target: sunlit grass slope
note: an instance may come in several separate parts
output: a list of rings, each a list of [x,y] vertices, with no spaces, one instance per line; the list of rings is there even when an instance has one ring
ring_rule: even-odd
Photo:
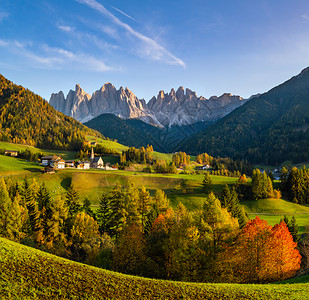
[[[0,238],[0,299],[7,299],[309,299],[309,285],[307,279],[305,282],[289,284],[246,285],[236,284],[221,284],[187,283],[147,279],[139,277],[125,275],[92,267],[67,260]]]
[[[0,176],[5,174],[6,175],[13,175],[21,173],[26,173],[24,174],[35,172],[40,172],[40,169],[42,169],[42,166],[39,166],[39,164],[32,162],[27,162],[26,160],[0,155]]]
[[[281,199],[258,199],[260,200],[244,201],[240,204],[244,205],[246,211],[251,219],[257,216],[267,221],[272,226],[279,223],[282,218],[286,215],[290,219],[294,215],[300,231],[302,234],[305,230],[305,226],[309,226],[309,206],[301,205],[294,203]]]
[[[56,150],[49,150],[37,148],[32,146],[17,144],[4,142],[0,141],[0,149],[8,150],[23,151],[27,149],[27,148],[33,152],[38,153],[36,152],[43,153],[43,155],[52,155],[54,154],[62,156],[65,159],[74,159],[76,155],[76,152],[72,151]]]

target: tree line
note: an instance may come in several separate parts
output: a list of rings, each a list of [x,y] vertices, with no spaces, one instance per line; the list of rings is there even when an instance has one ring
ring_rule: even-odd
[[[272,227],[258,217],[249,221],[243,210],[239,205],[234,188],[226,187],[221,195],[217,196],[211,191],[205,194],[205,200],[201,209],[189,212],[181,202],[173,210],[163,190],[156,190],[153,196],[144,188],[138,189],[133,185],[123,186],[115,186],[110,192],[102,194],[98,209],[95,213],[90,206],[90,201],[86,198],[81,203],[77,192],[71,184],[64,197],[58,196],[52,198],[44,184],[38,185],[34,179],[31,183],[26,179],[20,184],[10,179],[0,179],[0,235],[68,258],[124,273],[164,279],[211,282],[267,282],[284,279],[293,275],[300,267],[300,255],[289,229],[284,221]]]

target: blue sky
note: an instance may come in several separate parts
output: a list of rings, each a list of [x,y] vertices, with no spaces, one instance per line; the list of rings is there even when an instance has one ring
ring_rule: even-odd
[[[227,92],[246,98],[253,94],[265,92],[293,76],[309,65],[309,0],[258,0],[254,1],[242,0],[187,0],[151,1],[115,0],[0,0],[0,73],[15,83],[23,85],[48,100],[51,93],[63,90],[65,94],[79,83],[84,90],[91,94],[105,83],[110,82],[118,88],[122,86],[127,87],[139,97],[147,101],[160,90],[167,92],[182,85],[193,90],[207,98]]]

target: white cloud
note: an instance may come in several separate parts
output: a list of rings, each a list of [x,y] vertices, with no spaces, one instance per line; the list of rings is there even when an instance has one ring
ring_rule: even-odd
[[[130,19],[134,21],[136,21],[134,18],[129,15],[125,13],[121,10],[113,6],[112,7],[113,9],[119,12]]]
[[[28,42],[26,44],[16,41],[10,41],[0,40],[0,47],[4,47],[10,50],[11,53],[20,57],[28,58],[30,61],[32,67],[54,69],[61,69],[70,68],[80,70],[88,70],[102,72],[113,70],[116,69],[108,66],[102,61],[92,56],[85,54],[77,54],[62,48],[54,48],[47,45],[40,45],[32,48],[32,43]],[[31,49],[35,48],[35,50]]]
[[[162,46],[160,45],[154,40],[136,31],[130,26],[119,19],[110,12],[101,4],[94,0],[75,0],[80,3],[84,4],[106,16],[111,19],[114,24],[123,29],[132,37],[136,38],[139,43],[138,47],[136,51],[142,56],[147,57],[153,60],[160,61],[169,64],[174,65],[178,65],[184,67],[186,66],[183,60],[175,56]],[[114,39],[116,36],[114,32],[110,31],[109,35],[113,35]],[[101,28],[104,30],[107,28]]]
[[[83,54],[76,54],[70,51],[64,49],[58,48],[53,48],[46,45],[44,45],[43,48],[47,53],[52,54],[60,59],[64,62],[70,62],[76,64],[75,67],[81,67],[85,69],[96,71],[107,71],[115,69],[108,66],[103,62],[89,55]]]
[[[73,31],[73,28],[69,26],[63,25],[57,25],[58,28],[63,31],[68,32]]]

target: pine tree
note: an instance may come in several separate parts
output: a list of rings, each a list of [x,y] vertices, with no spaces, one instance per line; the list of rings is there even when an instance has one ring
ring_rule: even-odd
[[[24,202],[25,202],[28,212],[29,235],[34,234],[40,230],[41,229],[40,218],[40,214],[36,200],[35,196],[26,178],[25,178],[23,186],[22,197]]]
[[[49,193],[45,185],[45,182],[43,182],[40,187],[36,196],[38,204],[38,207],[40,211],[44,208],[43,207],[47,208],[50,207],[51,202],[51,198]]]
[[[204,176],[203,183],[202,181],[203,191],[207,194],[208,194],[212,192],[213,188],[213,186],[211,178],[209,172],[206,172]]]
[[[144,230],[145,227],[147,214],[149,213],[150,207],[150,198],[148,190],[147,192],[146,190],[144,186],[143,186],[139,194],[139,213],[141,217],[141,222],[143,230]]]
[[[204,204],[202,214],[202,219],[208,226],[208,230],[211,236],[212,242],[212,255],[216,255],[223,241],[228,239],[231,237],[236,235],[239,225],[237,219],[233,218],[226,208],[221,208],[220,202],[215,195],[211,192],[208,196]]]
[[[137,188],[132,184],[130,184],[125,188],[124,193],[124,208],[127,214],[127,225],[129,226],[133,224],[140,225],[141,223],[140,216],[138,208],[139,198],[139,192]]]
[[[226,183],[222,192],[221,199],[220,197],[222,207],[227,207],[230,200],[231,195],[229,187]]]
[[[288,228],[293,238],[293,241],[298,244],[299,243],[301,239],[301,235],[299,233],[299,228],[296,222],[295,216],[293,215],[290,221],[287,216],[284,216],[283,220],[282,220],[279,222],[284,221]]]
[[[71,183],[67,191],[66,198],[66,204],[68,207],[69,216],[72,217],[74,216],[80,211],[79,198],[78,192],[74,189],[73,184]]]
[[[157,189],[155,192],[155,194],[152,200],[153,206],[154,209],[157,210],[158,214],[166,212],[170,206],[169,201],[165,193],[161,189]]]
[[[53,253],[59,255],[68,257],[69,252],[68,248],[70,244],[69,244],[66,233],[66,221],[68,218],[68,209],[65,203],[65,200],[61,196],[57,196],[54,200],[51,206],[52,213],[50,219],[48,219],[46,230],[44,237],[45,241],[44,241],[46,249],[51,249]]]
[[[20,201],[20,197],[17,193],[11,204],[11,214],[10,231],[11,235],[15,241],[19,241],[20,239],[24,237],[24,235],[22,231],[23,229],[23,224],[24,220],[23,215],[23,208],[22,208],[19,203]]]
[[[127,212],[125,208],[125,204],[124,201],[125,197],[124,193],[119,186],[116,186],[111,192],[109,204],[110,204],[110,211],[109,222],[108,224],[109,228],[108,232],[110,236],[115,238],[117,240],[121,232],[124,230],[127,223]]]
[[[106,194],[102,194],[99,204],[99,209],[98,209],[96,214],[97,220],[99,227],[100,233],[109,232],[110,214],[111,207],[110,204],[110,197]]]
[[[1,211],[0,218],[0,235],[9,238],[13,239],[10,228],[12,215],[12,205],[10,197],[9,199],[9,194],[7,190],[7,187],[3,179],[0,179],[0,213]]]
[[[287,187],[288,177],[288,170],[284,167],[283,167],[280,173],[280,179],[281,183],[280,184],[280,189],[282,193],[282,194],[287,195],[288,191],[288,185]]]
[[[95,214],[91,208],[91,203],[87,196],[83,199],[83,204],[81,208],[81,211],[85,212],[87,214],[93,218],[95,219]]]

